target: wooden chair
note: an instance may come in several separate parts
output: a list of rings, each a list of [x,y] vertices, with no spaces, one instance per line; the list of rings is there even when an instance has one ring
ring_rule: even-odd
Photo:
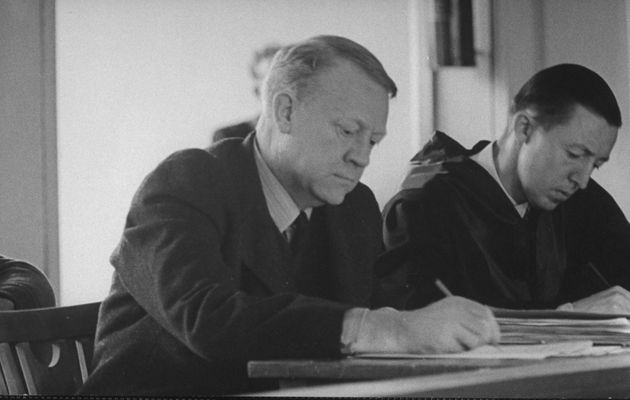
[[[94,336],[96,329],[98,311],[100,302],[71,306],[0,312],[0,370],[2,374],[0,381],[0,395],[36,394],[57,395],[69,395],[74,393],[87,378],[93,350]]]

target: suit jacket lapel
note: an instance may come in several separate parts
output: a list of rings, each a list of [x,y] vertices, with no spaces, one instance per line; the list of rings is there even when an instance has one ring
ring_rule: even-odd
[[[287,292],[296,290],[286,252],[286,244],[270,216],[255,163],[253,149],[255,135],[249,135],[243,142],[239,155],[235,160],[236,184],[241,192],[238,198],[243,200],[238,209],[243,211],[238,228],[240,240],[240,249],[244,265],[251,271],[274,292]]]
[[[282,241],[282,237],[268,214],[267,207],[263,209],[253,209],[242,220],[240,231],[242,256],[244,265],[267,285],[272,292],[290,292],[295,291],[293,272],[289,264],[286,253],[286,246]]]
[[[373,238],[368,237],[371,230],[358,215],[355,210],[341,210],[346,207],[342,206],[335,207],[323,206],[320,211],[325,213],[329,242],[331,265],[330,267],[335,296],[338,301],[356,305],[367,305],[373,282],[371,274],[366,269],[371,267],[374,258],[368,252],[355,250],[359,249],[365,249],[365,244],[374,242]]]

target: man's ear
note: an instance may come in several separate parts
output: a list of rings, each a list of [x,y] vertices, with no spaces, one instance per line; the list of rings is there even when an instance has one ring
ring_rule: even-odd
[[[533,117],[524,111],[518,111],[513,117],[513,129],[517,140],[522,143],[527,143],[531,137],[533,133],[534,129],[534,124]]]
[[[284,92],[280,92],[275,95],[273,99],[273,106],[274,118],[280,132],[290,134],[293,117],[295,102],[291,94]]]

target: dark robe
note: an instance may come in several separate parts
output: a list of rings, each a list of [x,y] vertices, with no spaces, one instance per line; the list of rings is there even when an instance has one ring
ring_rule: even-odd
[[[373,301],[374,306],[390,305],[402,308],[416,308],[437,300],[444,296],[433,283],[439,278],[453,293],[493,306],[515,308],[548,308],[585,297],[608,287],[588,265],[594,265],[611,285],[618,284],[630,290],[630,225],[622,212],[609,194],[592,179],[587,188],[579,191],[551,212],[532,208],[522,218],[493,176],[468,156],[480,152],[489,142],[483,141],[468,150],[443,133],[437,132],[430,142],[412,159],[411,167],[399,193],[390,200],[384,209],[384,236],[386,251],[380,258],[376,266],[379,282]]]

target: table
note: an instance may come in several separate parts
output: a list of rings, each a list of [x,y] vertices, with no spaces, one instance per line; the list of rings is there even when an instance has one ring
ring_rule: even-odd
[[[270,378],[279,380],[282,388],[305,386],[332,382],[353,381],[358,381],[438,374],[522,365],[541,362],[543,360],[451,359],[377,359],[347,358],[339,360],[287,360],[253,361],[248,363],[248,375],[253,378]]]
[[[555,358],[540,360],[483,360],[455,359],[439,360],[431,359],[403,360],[349,359],[324,361],[308,360],[287,360],[251,361],[248,365],[249,376],[253,378],[279,378],[283,384],[281,390],[257,395],[290,396],[366,396],[479,397],[590,397],[630,397],[630,354],[625,354],[593,357]],[[316,386],[297,386],[306,384],[319,384]]]

